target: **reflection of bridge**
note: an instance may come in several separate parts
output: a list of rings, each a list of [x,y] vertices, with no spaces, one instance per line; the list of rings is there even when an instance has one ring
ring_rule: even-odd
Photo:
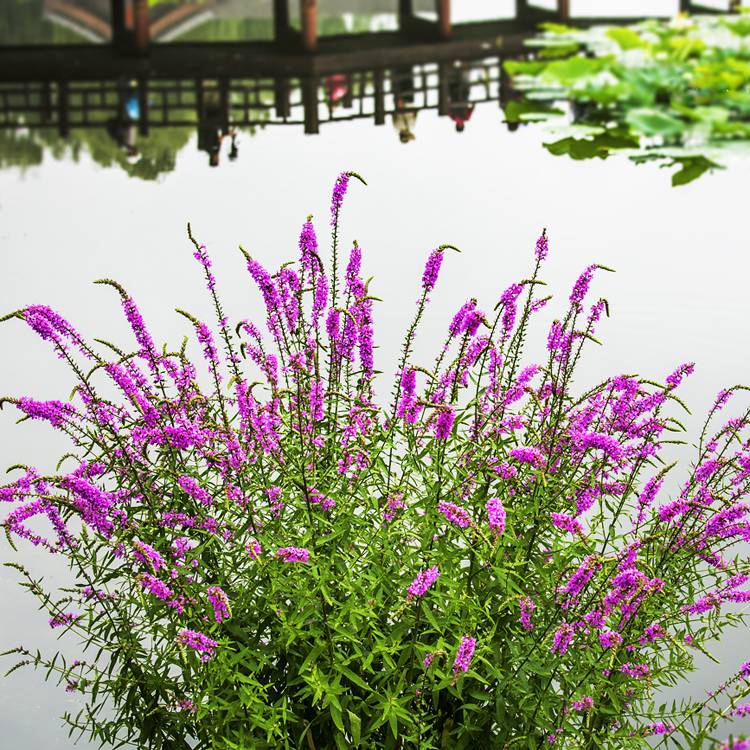
[[[524,44],[541,20],[563,20],[576,26],[618,20],[570,17],[570,0],[556,0],[556,10],[542,10],[526,0],[518,0],[515,19],[453,25],[451,21],[450,0],[434,0],[432,17],[415,14],[411,0],[399,0],[399,31],[317,37],[316,0],[300,0],[300,30],[291,29],[288,0],[273,0],[275,39],[268,41],[154,44],[150,41],[190,21],[190,15],[221,0],[207,0],[201,4],[177,5],[149,16],[147,0],[46,0],[46,10],[67,5],[94,14],[102,24],[107,6],[111,13],[111,44],[33,47],[0,47],[0,128],[56,128],[63,136],[76,127],[107,127],[116,139],[131,142],[136,129],[144,137],[152,127],[197,126],[201,143],[209,150],[235,127],[263,124],[300,124],[309,133],[316,133],[323,123],[367,117],[383,125],[390,115],[401,132],[420,109],[434,109],[458,122],[468,118],[474,102],[501,101],[512,94],[500,71],[503,58],[524,54]],[[696,11],[696,4],[681,0],[681,6]]]

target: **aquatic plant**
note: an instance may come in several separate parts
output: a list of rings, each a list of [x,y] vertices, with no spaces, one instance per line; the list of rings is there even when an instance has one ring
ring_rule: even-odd
[[[661,454],[680,431],[678,388],[694,367],[684,363],[660,382],[621,373],[579,392],[572,377],[608,310],[606,300],[587,301],[600,265],[585,268],[547,334],[545,358],[527,364],[524,343],[548,301],[540,274],[550,249],[546,232],[535,243],[532,274],[502,291],[486,308],[472,298],[452,316],[434,363],[414,359],[414,342],[440,276],[450,273],[452,246],[437,247],[428,257],[389,395],[375,365],[375,299],[362,275],[362,250],[355,242],[340,270],[340,216],[357,175],[345,172],[337,180],[331,206],[332,256],[324,263],[311,219],[301,229],[298,260],[271,272],[244,250],[248,278],[264,302],[265,332],[252,320],[228,321],[207,249],[189,234],[217,317],[213,326],[183,310],[202,355],[157,347],[130,293],[113,280],[101,280],[119,295],[136,347],[85,339],[58,312],[35,304],[5,316],[30,326],[71,369],[77,383],[70,402],[5,398],[26,419],[42,420],[71,440],[53,475],[16,465],[17,478],[0,489],[7,543],[42,546],[69,568],[72,584],[54,592],[18,562],[11,563],[56,630],[81,648],[80,658],[48,657],[23,646],[8,651],[23,665],[42,669],[82,700],[81,712],[64,716],[72,730],[107,745],[149,748],[522,748],[552,745],[569,748],[701,747],[725,718],[748,711],[750,664],[736,665],[734,676],[706,699],[656,707],[659,690],[683,679],[723,628],[743,622],[731,605],[750,600],[750,567],[738,544],[750,538],[748,410],[719,419],[741,387],[720,392],[698,440],[696,458],[679,484]]]
[[[631,25],[579,29],[557,24],[545,24],[542,35],[531,41],[535,53],[530,60],[509,60],[504,65],[522,96],[506,103],[506,119],[513,123],[547,119],[559,125],[560,101],[569,102],[572,124],[565,136],[544,145],[553,154],[579,159],[602,158],[624,152],[636,163],[655,161],[664,167],[679,166],[672,178],[673,185],[683,185],[720,166],[733,148],[747,148],[750,132],[750,14],[719,16],[678,17],[669,21],[650,20]]]

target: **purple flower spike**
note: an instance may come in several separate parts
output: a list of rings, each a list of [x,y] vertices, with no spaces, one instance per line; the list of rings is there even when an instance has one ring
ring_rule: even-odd
[[[410,584],[407,595],[407,600],[410,601],[415,598],[423,596],[432,586],[440,575],[438,567],[434,566],[419,573]]]
[[[186,628],[181,630],[177,637],[177,641],[179,645],[193,649],[200,654],[201,661],[206,662],[210,660],[213,656],[215,651],[218,646],[218,642],[199,632]]]
[[[423,288],[426,292],[430,292],[434,288],[438,278],[443,258],[443,250],[439,248],[432,251],[429,257],[424,270],[422,280],[422,284]]]
[[[541,262],[545,260],[548,254],[548,240],[545,229],[537,240],[535,248],[535,256],[538,262],[542,263]]]
[[[332,226],[336,224],[337,218],[345,196],[347,191],[350,175],[346,172],[342,172],[338,177],[334,186],[331,201],[331,224]]]
[[[461,672],[467,672],[476,646],[476,638],[465,636],[462,638],[458,648],[453,667],[454,674]]]

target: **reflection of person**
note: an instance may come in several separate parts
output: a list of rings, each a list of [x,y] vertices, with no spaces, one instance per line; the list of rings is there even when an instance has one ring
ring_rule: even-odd
[[[106,129],[111,138],[124,150],[129,161],[137,160],[139,153],[136,143],[136,124],[140,118],[140,107],[137,94],[132,84],[119,83],[118,88],[118,115],[106,121]]]
[[[408,143],[417,137],[413,131],[416,123],[417,109],[413,106],[415,89],[414,79],[411,67],[407,68],[395,69],[391,73],[391,81],[395,104],[395,109],[392,116],[394,128],[397,130],[401,143]]]
[[[469,72],[462,66],[455,69],[448,86],[448,102],[447,111],[448,115],[455,124],[455,128],[457,132],[463,132],[466,122],[468,122],[472,115],[474,110],[474,104],[470,102],[471,92],[471,82],[469,76]]]
[[[215,167],[219,165],[221,144],[224,137],[233,133],[233,128],[225,128],[225,116],[222,111],[221,100],[218,89],[214,88],[204,89],[199,102],[198,149],[207,153],[209,157],[209,165]],[[235,142],[234,147],[233,158],[237,157],[238,151]]]
[[[229,153],[228,157],[231,161],[235,161],[238,157],[238,152],[237,137],[236,130],[233,128],[230,129],[231,144]]]
[[[347,76],[343,74],[335,74],[326,77],[325,81],[328,103],[331,109],[342,103],[346,106],[346,100],[349,93],[349,84]]]

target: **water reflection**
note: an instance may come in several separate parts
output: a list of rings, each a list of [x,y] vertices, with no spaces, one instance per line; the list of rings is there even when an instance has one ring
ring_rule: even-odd
[[[134,177],[152,180],[174,169],[178,152],[196,135],[195,142],[211,167],[239,159],[242,142],[269,125],[297,125],[312,135],[329,123],[366,118],[381,126],[390,122],[400,143],[409,144],[418,137],[419,112],[433,108],[461,134],[469,125],[476,106],[491,103],[502,107],[519,97],[502,65],[510,58],[528,56],[527,42],[536,34],[537,22],[556,19],[587,26],[598,19],[576,20],[564,0],[548,11],[522,0],[507,7],[497,4],[494,17],[457,24],[446,0],[370,0],[358,4],[356,14],[342,12],[349,4],[341,0],[315,2],[212,0],[161,3],[144,0],[18,0],[5,5],[3,12],[11,23],[0,26],[0,42],[13,41],[14,47],[0,47],[0,166],[27,167],[41,163],[46,153],[56,158],[87,153],[101,166],[118,166]],[[34,46],[33,41],[70,41],[69,36],[108,44]],[[509,114],[508,129],[515,129],[524,119]],[[180,44],[158,44],[179,39]]]

